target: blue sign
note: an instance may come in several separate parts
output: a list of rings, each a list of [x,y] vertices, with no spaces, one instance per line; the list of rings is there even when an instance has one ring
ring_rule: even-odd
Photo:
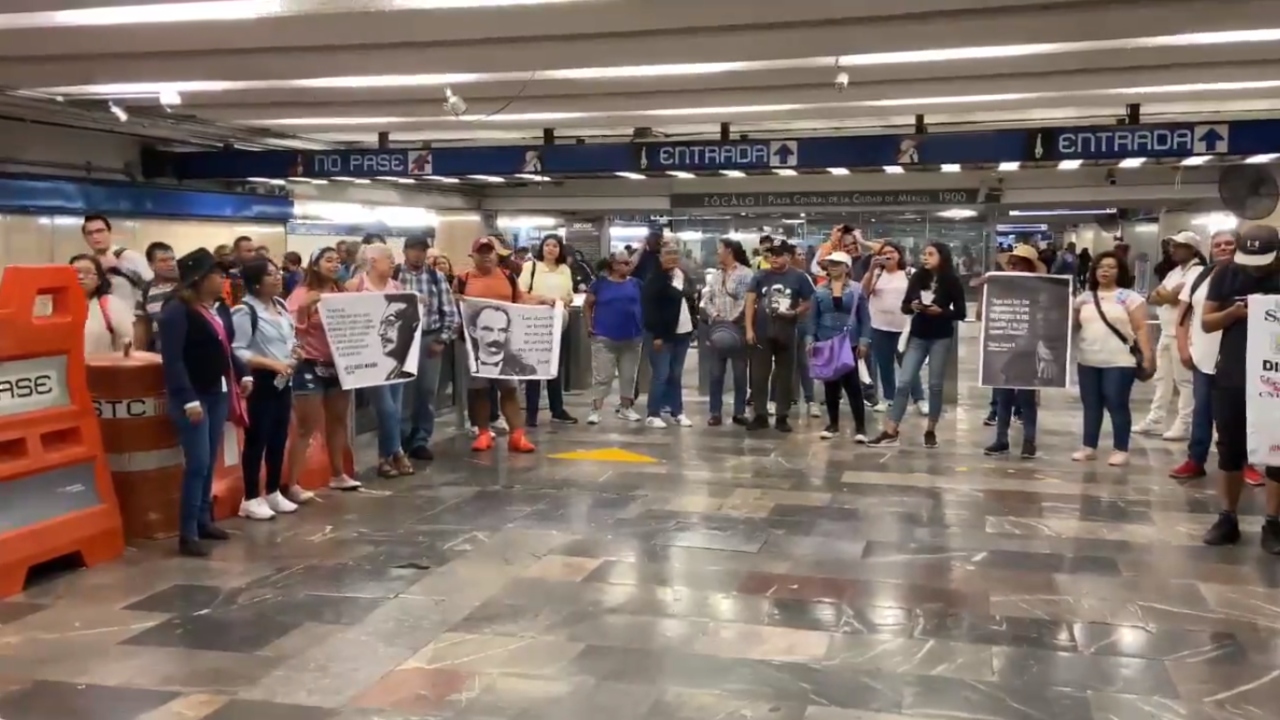
[[[1248,155],[1280,153],[1280,120],[1248,120],[1201,124],[1122,125],[913,134],[819,137],[790,140],[758,140],[719,142],[592,143],[438,148],[433,150],[233,151],[147,153],[143,163],[147,176],[192,179],[323,177],[518,176],[604,175],[625,172],[645,172],[795,169],[870,168],[885,166],[991,165],[1006,162],[1055,162],[1063,160],[1118,160],[1131,157],[1178,158],[1199,155]]]
[[[0,211],[36,214],[42,213],[69,214],[101,213],[111,216],[202,218],[225,220],[257,220],[286,222],[294,216],[293,200],[289,197],[254,194],[198,191],[143,185],[127,182],[71,180],[58,179],[41,176],[2,176],[0,180]]]

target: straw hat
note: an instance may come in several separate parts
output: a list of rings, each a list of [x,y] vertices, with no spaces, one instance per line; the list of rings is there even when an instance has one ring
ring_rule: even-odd
[[[1047,269],[1045,265],[1039,258],[1039,254],[1033,246],[1025,244],[1019,244],[1010,252],[997,255],[997,262],[1003,270],[1009,270],[1009,260],[1013,257],[1018,257],[1032,261],[1034,264],[1036,273],[1046,273]]]

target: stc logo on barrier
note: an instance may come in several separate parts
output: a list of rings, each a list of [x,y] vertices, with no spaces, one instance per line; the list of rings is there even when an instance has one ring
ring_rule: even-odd
[[[8,416],[65,406],[70,402],[65,378],[66,372],[66,356],[57,356],[6,362],[0,362],[0,417]]]
[[[167,400],[162,398],[108,399],[94,398],[93,402],[98,419],[110,420],[142,418],[160,416],[167,412]]]

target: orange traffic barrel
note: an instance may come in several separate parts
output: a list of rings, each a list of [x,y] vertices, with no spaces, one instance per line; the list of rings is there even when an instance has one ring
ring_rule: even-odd
[[[184,462],[176,428],[168,413],[161,359],[157,353],[135,352],[129,355],[91,355],[86,358],[88,387],[100,425],[104,449],[121,512],[126,537],[133,539],[154,539],[176,535],[179,529],[180,496]]]

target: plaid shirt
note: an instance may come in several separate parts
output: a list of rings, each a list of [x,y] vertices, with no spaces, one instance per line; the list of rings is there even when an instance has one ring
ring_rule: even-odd
[[[756,273],[749,268],[738,265],[728,272],[727,278],[723,269],[717,269],[708,282],[704,291],[703,308],[711,319],[738,321],[744,315],[745,299]]]
[[[404,289],[416,292],[425,300],[422,306],[422,324],[423,334],[439,330],[444,338],[449,339],[456,336],[459,326],[458,308],[447,279],[433,268],[426,267],[416,272],[405,264],[401,270],[399,281]]]

